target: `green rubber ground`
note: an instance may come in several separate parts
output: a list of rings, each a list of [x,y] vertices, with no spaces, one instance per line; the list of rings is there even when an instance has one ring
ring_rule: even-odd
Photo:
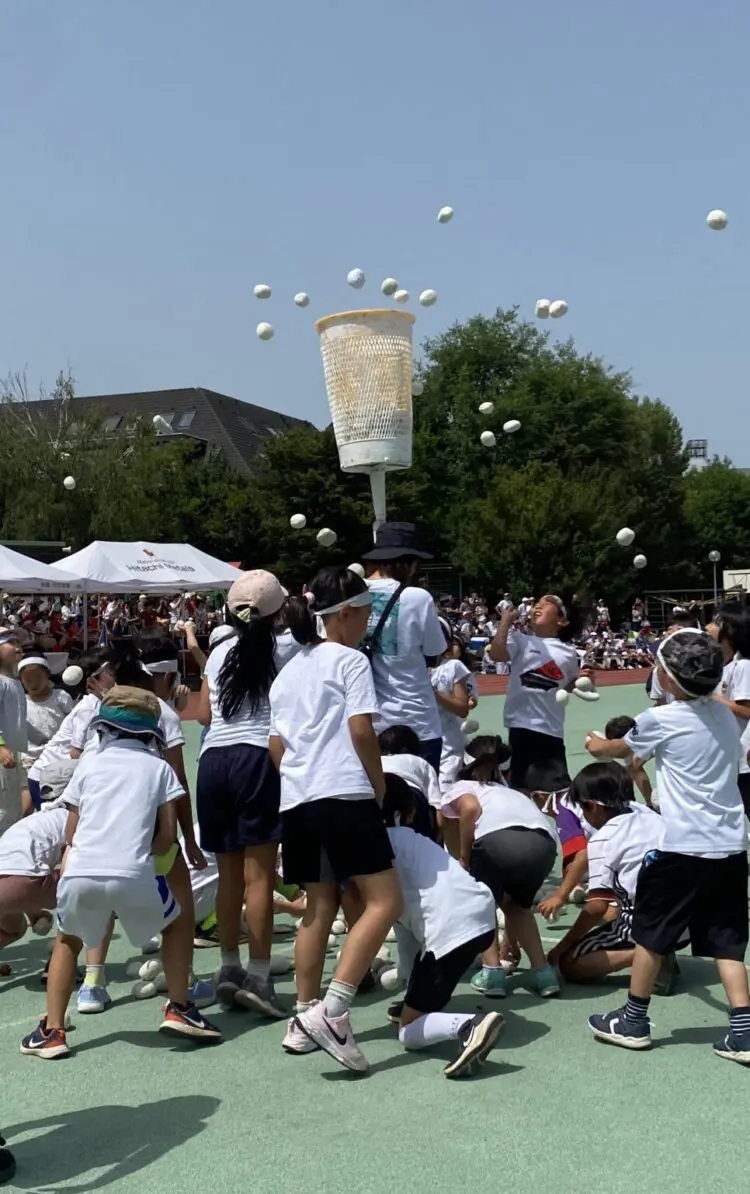
[[[16,973],[0,990],[0,1122],[19,1162],[15,1188],[28,1191],[205,1192],[275,1191],[336,1194],[397,1189],[419,1194],[462,1189],[481,1194],[502,1190],[574,1192],[700,1191],[717,1187],[745,1188],[742,1155],[750,1074],[713,1056],[710,1046],[725,1024],[724,1001],[711,964],[686,959],[681,992],[652,1006],[656,1043],[650,1054],[633,1054],[594,1042],[585,1023],[590,1012],[618,1006],[625,979],[597,988],[567,988],[560,999],[546,1002],[522,989],[523,976],[502,1008],[507,1029],[481,1078],[451,1084],[440,1073],[451,1049],[407,1056],[384,1018],[386,994],[361,1000],[354,1013],[356,1032],[373,1068],[365,1079],[350,1075],[322,1054],[288,1058],[279,1048],[284,1026],[261,1021],[249,1014],[217,1011],[213,1018],[226,1034],[223,1045],[206,1051],[174,1044],[156,1034],[157,1001],[134,1002],[123,965],[135,953],[121,937],[113,941],[110,990],[115,1004],[101,1017],[74,1017],[73,1057],[55,1064],[20,1056],[17,1043],[45,1006],[38,976],[49,943],[32,937],[2,953]],[[569,762],[577,769],[584,761],[583,734],[616,713],[637,712],[646,704],[641,687],[604,689],[598,706],[572,701],[568,710]],[[499,729],[502,699],[493,697],[480,704],[482,729]],[[474,1011],[479,1002],[464,983],[451,1006]],[[218,961],[215,950],[196,954],[198,972],[209,975]],[[188,756],[196,754],[197,727],[190,724]],[[291,1003],[293,984],[284,978],[278,989]],[[291,952],[292,936],[278,939],[277,952]],[[553,944],[557,930],[543,926],[544,937]]]

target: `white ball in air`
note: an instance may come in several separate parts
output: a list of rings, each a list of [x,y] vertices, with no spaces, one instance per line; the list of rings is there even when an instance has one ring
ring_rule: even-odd
[[[401,304],[405,304],[409,299],[409,292],[404,289],[397,289],[394,294],[393,297],[395,301]]]
[[[593,689],[593,682],[589,676],[580,676],[575,682],[575,689],[579,692],[591,692]]]
[[[69,491],[74,490],[76,486],[76,482],[74,476],[66,476],[63,481],[64,488]]]
[[[422,306],[429,307],[433,305],[437,302],[437,292],[433,289],[426,289],[419,294],[419,302]]]
[[[256,284],[253,291],[255,297],[262,300],[268,300],[271,296],[271,287],[266,284]]]
[[[625,548],[631,546],[635,538],[635,533],[631,528],[625,527],[618,531],[616,538],[618,545]]]
[[[480,404],[478,409],[481,414],[486,415],[491,415],[494,411],[494,403],[490,401],[485,401]]]
[[[347,275],[347,282],[352,288],[361,289],[365,283],[365,274],[363,270],[358,268],[356,268],[349,271]]]
[[[290,526],[295,530],[301,530],[305,528],[307,523],[306,515],[300,514],[295,514],[290,517]]]
[[[706,220],[707,226],[713,230],[722,230],[726,228],[728,223],[728,218],[727,213],[720,209],[714,209],[708,213]]]
[[[394,991],[403,985],[403,981],[397,967],[389,967],[381,971],[379,975],[379,982],[382,988],[388,991]]]
[[[439,210],[437,218],[438,222],[442,224],[448,223],[453,218],[454,210],[451,206],[444,206]]]
[[[274,329],[272,325],[266,322],[261,322],[257,325],[256,334],[259,339],[263,341],[268,341],[272,339],[274,335]]]
[[[555,319],[563,317],[568,312],[568,304],[563,300],[554,300],[549,307],[549,313],[550,317]]]
[[[336,532],[329,528],[323,528],[316,534],[317,542],[322,546],[327,548],[333,546],[337,540],[337,536]]]
[[[570,698],[570,693],[565,689],[558,689],[555,696],[555,699],[558,704],[563,706],[567,704]]]
[[[644,569],[647,565],[647,560],[646,556],[642,554],[639,554],[634,557],[633,564],[636,569]]]
[[[479,722],[475,719],[467,719],[462,722],[460,728],[462,733],[466,735],[471,735],[477,733],[479,729]]]
[[[386,277],[381,284],[381,292],[385,295],[390,297],[394,295],[398,289],[398,280],[392,277]]]
[[[306,308],[309,304],[310,300],[308,295],[304,292],[300,292],[294,295],[294,304],[301,308]]]
[[[481,433],[480,440],[482,445],[489,448],[496,446],[496,436],[491,430],[486,430]]]
[[[342,919],[338,918],[333,921],[331,928],[331,933],[337,936],[345,934],[347,930],[346,922]]]
[[[424,381],[418,378],[413,378],[411,386],[411,392],[413,397],[419,397],[423,394],[425,386]]]
[[[545,319],[549,317],[551,304],[549,300],[543,298],[538,300],[535,305],[535,313],[537,318],[541,319]]]
[[[64,669],[61,677],[63,684],[67,687],[75,687],[81,683],[84,677],[83,670],[77,665],[70,665]]]
[[[365,570],[363,566],[359,563],[353,563],[348,566],[349,571],[353,572],[361,578],[364,579],[365,574]]]
[[[503,428],[504,433],[509,434],[513,434],[517,432],[521,429],[521,421],[513,419],[515,420],[509,420],[504,423]]]

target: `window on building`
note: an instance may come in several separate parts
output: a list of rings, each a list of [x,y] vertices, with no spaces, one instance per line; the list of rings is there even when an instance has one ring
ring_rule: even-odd
[[[281,431],[277,428],[272,427],[266,424],[265,429],[271,436],[277,436],[281,434]]]
[[[169,411],[165,412],[160,412],[160,417],[171,427],[175,418],[175,411]]]
[[[106,418],[104,422],[104,428],[106,432],[112,432],[116,431],[122,421],[122,416],[118,415],[113,415]]]
[[[190,427],[192,424],[196,414],[196,410],[192,409],[184,412],[179,416],[178,426],[185,429]]]

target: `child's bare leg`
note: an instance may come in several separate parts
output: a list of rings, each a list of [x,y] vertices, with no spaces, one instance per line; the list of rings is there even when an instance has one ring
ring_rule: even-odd
[[[364,909],[364,905],[360,894],[354,885],[350,883],[340,891],[340,905],[343,911],[348,928],[351,929],[352,927],[361,916]]]
[[[531,910],[522,908],[511,899],[507,895],[503,901],[503,910],[505,914],[508,934],[517,941],[522,950],[527,954],[533,969],[546,966],[546,957],[537,925]]]
[[[569,981],[583,983],[596,981],[612,973],[630,968],[633,962],[635,949],[612,951],[601,949],[577,958],[570,953],[561,956],[558,965],[562,976]]]
[[[232,953],[239,949],[240,927],[245,886],[244,873],[244,851],[234,851],[217,854],[218,881],[216,903],[217,923],[222,954]]]
[[[501,952],[498,939],[498,932],[496,927],[494,934],[493,942],[489,947],[482,955],[482,962],[484,966],[496,968],[500,966],[501,956]]]
[[[748,985],[748,976],[744,963],[726,959],[717,959],[717,968],[731,1008],[750,1006],[750,993]]]
[[[162,961],[170,1001],[183,1005],[188,1002],[188,991],[193,954],[194,920],[194,907],[189,872],[184,857],[179,853],[167,878],[170,889],[180,908],[180,914],[165,930],[162,937]]]
[[[246,849],[244,861],[244,885],[245,915],[248,932],[250,960],[257,963],[270,962],[273,930],[273,897],[276,878],[275,868],[278,852],[278,843],[271,843]]]
[[[395,923],[402,909],[402,896],[395,870],[391,869],[372,875],[355,877],[356,885],[364,901],[364,910],[346,938],[341,957],[334,975],[334,980],[357,988],[368,970],[390,927]]]
[[[83,947],[82,940],[61,933],[56,939],[49,964],[47,987],[47,1029],[64,1029],[65,1016],[76,979],[78,957]]]
[[[632,972],[630,984],[630,993],[638,998],[650,999],[663,960],[662,956],[652,952],[639,945],[636,945],[632,963]]]
[[[0,920],[0,948],[3,948],[23,938],[27,929],[27,923],[25,915],[20,913],[6,913]]]
[[[339,907],[339,890],[333,883],[315,883],[307,886],[307,906],[299,929],[296,935],[295,960],[297,999],[299,1003],[309,1003],[319,998],[329,933]]]
[[[85,954],[85,962],[87,971],[91,968],[104,968],[115,925],[115,918],[113,914],[110,919],[106,933],[101,943],[93,949],[86,949]]]

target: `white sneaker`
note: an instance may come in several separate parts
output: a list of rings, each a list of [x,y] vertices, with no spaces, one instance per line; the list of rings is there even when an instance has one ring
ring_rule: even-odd
[[[287,1031],[282,1042],[282,1047],[287,1053],[294,1054],[302,1054],[319,1051],[319,1046],[303,1032],[297,1023],[294,1016],[288,1022]]]
[[[348,1012],[335,1019],[326,1017],[323,1002],[319,1002],[294,1018],[305,1035],[342,1065],[353,1071],[366,1072],[370,1066],[360,1050],[354,1037]]]

